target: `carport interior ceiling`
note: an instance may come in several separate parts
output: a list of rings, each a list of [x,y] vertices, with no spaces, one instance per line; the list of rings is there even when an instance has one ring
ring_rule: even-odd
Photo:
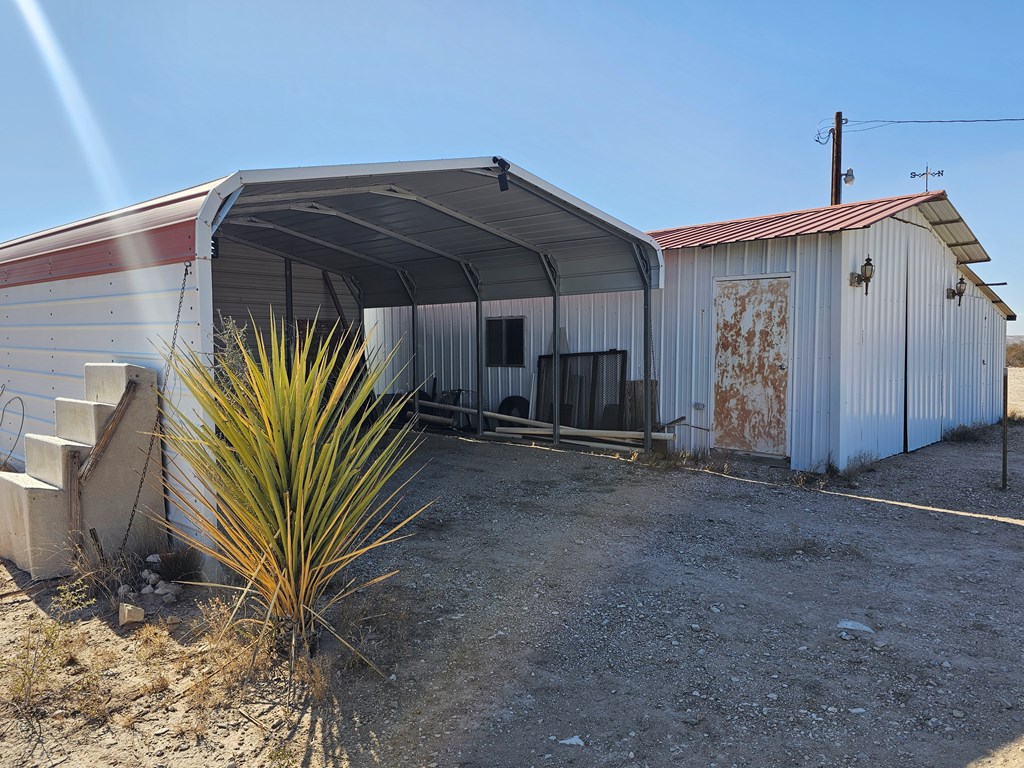
[[[662,256],[654,240],[518,168],[493,158],[459,160],[241,172],[230,178],[214,234],[220,248],[234,242],[331,272],[343,277],[359,303],[366,308],[552,296],[555,280],[562,295],[608,292],[660,287]],[[508,185],[498,183],[503,170]]]

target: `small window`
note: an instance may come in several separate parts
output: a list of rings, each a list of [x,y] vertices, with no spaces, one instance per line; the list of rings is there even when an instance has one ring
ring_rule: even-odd
[[[488,367],[521,367],[525,366],[524,317],[515,317],[513,318],[488,318],[486,322],[486,361]]]

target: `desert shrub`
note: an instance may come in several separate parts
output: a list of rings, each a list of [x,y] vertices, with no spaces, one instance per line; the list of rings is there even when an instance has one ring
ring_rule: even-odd
[[[1007,345],[1006,354],[1006,365],[1010,367],[1024,367],[1024,342],[1014,342]]]
[[[979,442],[982,438],[981,431],[985,425],[981,424],[961,424],[948,428],[943,433],[943,440],[953,442]]]
[[[329,607],[354,592],[351,583],[326,599],[327,586],[358,558],[380,546],[401,539],[400,531],[418,512],[399,520],[393,519],[402,486],[385,495],[385,486],[416,448],[407,427],[388,432],[409,399],[400,397],[373,419],[370,414],[374,388],[394,353],[367,370],[363,364],[367,345],[333,330],[323,339],[315,340],[312,328],[291,340],[273,318],[268,338],[257,334],[250,349],[239,334],[232,351],[242,363],[212,368],[194,351],[171,361],[174,370],[207,417],[205,421],[168,404],[166,442],[193,470],[195,480],[175,466],[165,487],[168,498],[180,508],[194,530],[172,528],[170,533],[243,578],[274,626],[276,635],[294,651],[297,646],[313,649],[319,628],[334,632],[322,617]]]

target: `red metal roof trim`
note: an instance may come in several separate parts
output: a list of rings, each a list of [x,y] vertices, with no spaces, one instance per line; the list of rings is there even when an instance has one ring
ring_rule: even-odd
[[[663,249],[709,246],[744,241],[773,239],[794,236],[837,232],[868,227],[897,213],[922,203],[946,199],[946,192],[938,191],[844,204],[764,216],[661,230],[649,232]]]
[[[80,247],[88,247],[139,232],[147,232],[190,220],[193,227],[200,208],[216,182],[211,182],[141,203],[0,243],[0,264],[17,260],[61,253]]]
[[[0,287],[9,287],[125,271],[188,261],[194,259],[195,249],[194,243],[195,229],[194,219],[146,231],[135,233],[0,263]]]

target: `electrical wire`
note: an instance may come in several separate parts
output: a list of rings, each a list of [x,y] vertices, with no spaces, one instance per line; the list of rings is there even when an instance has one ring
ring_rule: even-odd
[[[7,466],[8,462],[12,456],[18,442],[21,438],[25,420],[25,405],[23,399],[19,396],[15,395],[6,401],[0,409],[0,426],[3,423],[8,407],[16,401],[21,405],[21,420],[18,428],[15,434],[15,439],[10,450],[7,454],[0,462],[0,470]],[[0,384],[0,399],[2,399],[6,386],[5,384]]]
[[[895,125],[908,124],[947,124],[970,123],[1001,123],[1024,122],[1024,117],[1015,117],[1011,118],[986,118],[964,119],[928,120],[865,120],[853,121],[844,119],[843,123],[844,127],[844,133],[862,132]],[[832,136],[833,127],[824,126],[832,121],[825,119],[818,123],[815,139],[816,142],[823,145],[828,143]]]

